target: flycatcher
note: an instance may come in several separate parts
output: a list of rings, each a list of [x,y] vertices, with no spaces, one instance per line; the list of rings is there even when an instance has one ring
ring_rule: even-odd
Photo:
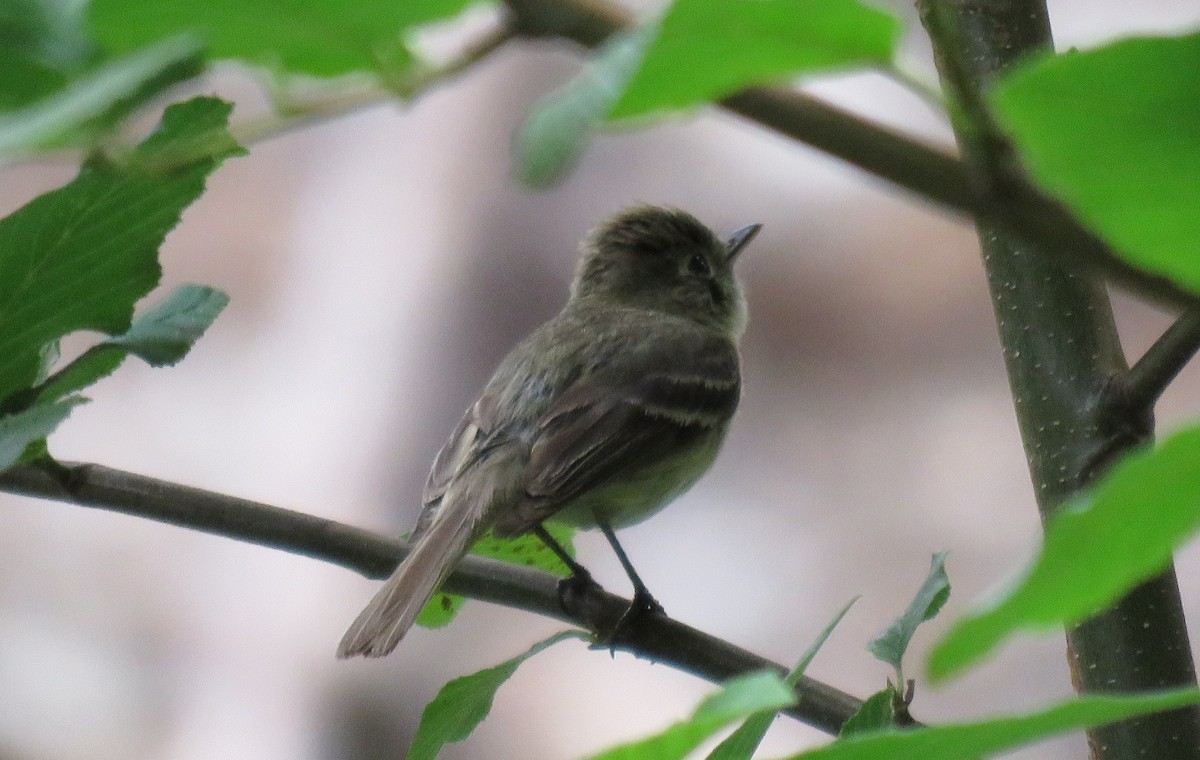
[[[499,537],[535,532],[563,557],[542,526],[544,520],[603,530],[636,587],[635,605],[657,606],[616,542],[611,530],[645,519],[689,488],[713,463],[739,401],[740,378],[737,342],[746,324],[746,305],[731,268],[737,255],[757,233],[761,225],[745,226],[724,242],[691,215],[678,210],[641,205],[621,213],[597,227],[582,244],[582,257],[564,309],[512,349],[437,455],[423,493],[423,509],[412,535],[413,549],[347,631],[338,648],[338,657],[386,655],[395,648],[435,590],[478,537],[491,528]],[[585,578],[586,572],[566,556],[569,567]]]

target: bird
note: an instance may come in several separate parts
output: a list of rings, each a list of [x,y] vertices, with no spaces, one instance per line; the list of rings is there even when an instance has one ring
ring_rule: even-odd
[[[648,518],[692,486],[710,468],[722,444],[742,394],[738,342],[747,324],[747,306],[732,265],[762,225],[745,226],[723,239],[688,212],[673,208],[637,204],[598,224],[580,243],[581,254],[564,309],[521,341],[503,360],[435,458],[422,495],[423,507],[411,536],[412,549],[348,629],[337,648],[338,658],[386,656],[397,646],[437,588],[479,537],[489,530],[501,538],[535,533],[568,564],[575,578],[587,578],[586,571],[561,549],[544,528],[545,520],[604,532],[634,585],[634,608],[660,609],[616,540],[614,530]]]

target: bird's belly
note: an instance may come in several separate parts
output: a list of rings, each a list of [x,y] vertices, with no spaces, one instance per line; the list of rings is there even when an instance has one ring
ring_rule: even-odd
[[[601,520],[615,529],[639,522],[654,514],[692,486],[709,467],[715,458],[720,446],[722,435],[714,435],[708,440],[703,440],[672,456],[631,469],[584,494],[552,516],[551,521],[581,528],[592,528]]]

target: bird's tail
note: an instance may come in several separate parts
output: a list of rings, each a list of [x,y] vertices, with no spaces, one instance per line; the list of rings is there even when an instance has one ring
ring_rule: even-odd
[[[390,653],[409,630],[423,607],[460,558],[467,552],[477,535],[481,514],[480,503],[469,493],[455,493],[451,490],[428,528],[419,537],[415,546],[345,633],[337,649],[338,659],[356,656],[381,657]]]

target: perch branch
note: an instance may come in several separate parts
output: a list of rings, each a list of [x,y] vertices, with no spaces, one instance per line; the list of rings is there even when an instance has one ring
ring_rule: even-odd
[[[30,465],[19,465],[0,475],[0,490],[128,514],[293,553],[336,564],[377,580],[386,577],[407,553],[408,544],[323,518],[92,464],[66,463],[52,472]],[[627,609],[630,601],[593,587],[561,600],[556,577],[545,572],[478,557],[466,557],[444,585],[447,591],[536,613],[577,625],[603,640]],[[772,668],[785,673],[784,667],[665,616],[650,616],[620,636],[618,647],[633,654],[717,682],[752,670]],[[798,720],[835,735],[843,722],[861,706],[861,701],[822,682],[804,677],[796,686],[798,703],[787,712]]]

